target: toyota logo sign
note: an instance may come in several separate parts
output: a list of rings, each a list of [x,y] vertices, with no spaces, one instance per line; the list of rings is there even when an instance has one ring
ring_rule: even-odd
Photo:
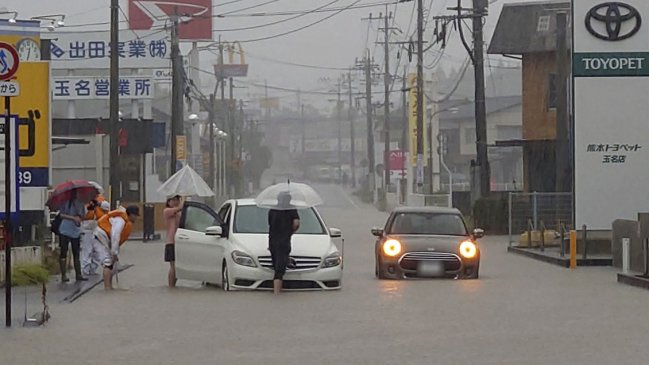
[[[619,2],[605,2],[594,7],[586,14],[585,24],[588,31],[597,38],[607,41],[619,41],[630,38],[638,32],[642,23],[641,15],[634,7],[628,4]]]

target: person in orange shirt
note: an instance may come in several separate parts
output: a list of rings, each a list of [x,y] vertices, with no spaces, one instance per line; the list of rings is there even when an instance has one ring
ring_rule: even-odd
[[[98,227],[94,230],[93,251],[92,258],[102,263],[103,271],[104,288],[107,290],[113,290],[112,281],[113,267],[119,260],[119,254],[120,246],[124,244],[128,239],[132,231],[132,227],[139,215],[139,208],[136,206],[128,206],[125,211],[119,210],[114,210],[101,217],[97,222]]]
[[[93,261],[92,257],[94,236],[94,230],[96,229],[98,220],[110,211],[110,203],[102,196],[100,195],[87,206],[87,212],[81,224],[81,230],[82,234],[81,239],[81,261],[82,273],[85,275],[96,275],[96,271],[100,265],[99,263]]]

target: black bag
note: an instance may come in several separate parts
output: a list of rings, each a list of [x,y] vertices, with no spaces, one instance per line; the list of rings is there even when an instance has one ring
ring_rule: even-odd
[[[62,220],[60,212],[56,215],[51,222],[51,232],[57,235],[61,233],[59,231]]]

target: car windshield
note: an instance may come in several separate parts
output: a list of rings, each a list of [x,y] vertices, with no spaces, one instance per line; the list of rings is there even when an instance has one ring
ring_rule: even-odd
[[[234,224],[234,232],[246,234],[265,234],[269,233],[268,216],[269,209],[255,206],[239,206],[237,209]],[[296,234],[325,234],[326,232],[319,218],[312,207],[311,209],[297,210],[300,217],[300,227]]]
[[[397,213],[393,218],[389,233],[394,234],[432,235],[444,235],[463,236],[467,235],[466,227],[461,216],[457,214],[435,213],[425,213]]]

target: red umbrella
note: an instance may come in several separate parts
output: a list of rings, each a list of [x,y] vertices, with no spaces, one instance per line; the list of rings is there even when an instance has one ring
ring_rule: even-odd
[[[86,180],[71,180],[57,185],[51,194],[46,204],[53,211],[59,210],[63,204],[74,199],[75,197],[85,203],[95,198],[99,193],[95,185]]]

